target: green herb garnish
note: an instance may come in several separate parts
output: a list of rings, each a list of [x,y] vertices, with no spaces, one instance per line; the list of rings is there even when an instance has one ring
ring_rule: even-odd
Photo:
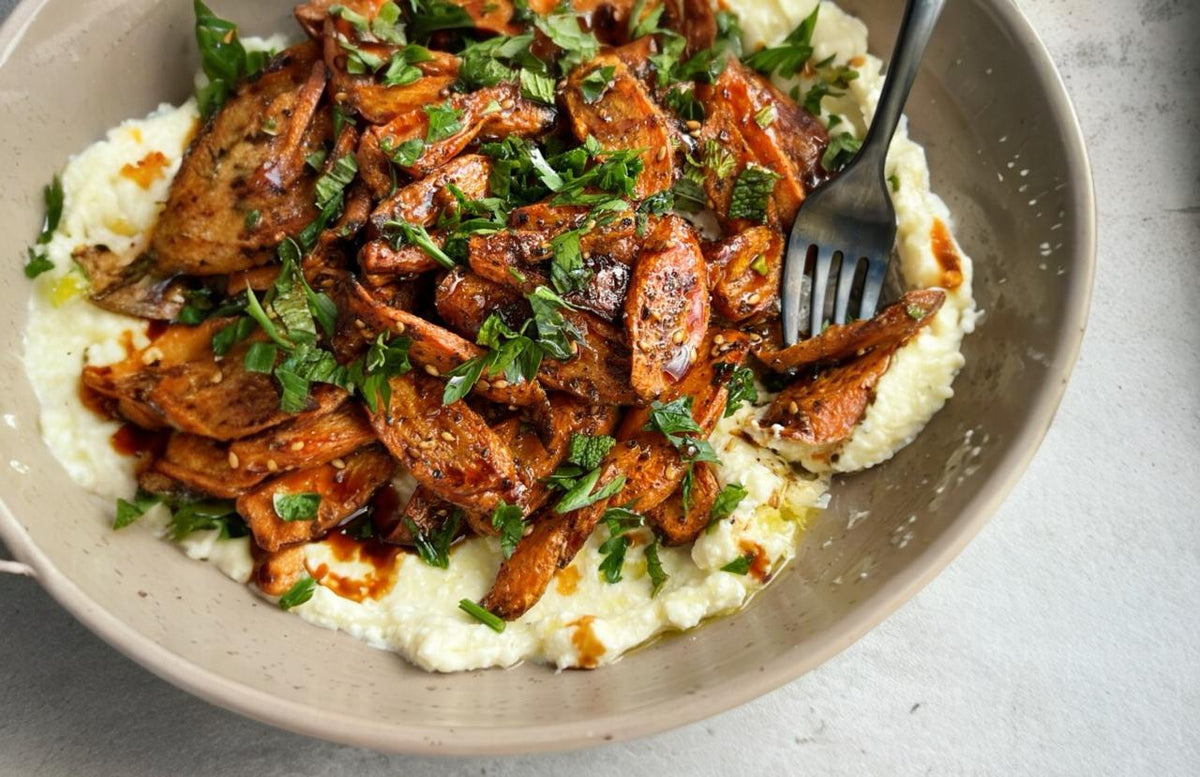
[[[769,203],[776,183],[781,176],[767,169],[754,164],[748,164],[738,175],[732,191],[728,215],[729,219],[745,219],[766,224]]]
[[[315,592],[317,584],[311,576],[306,576],[294,584],[278,601],[278,605],[282,610],[286,611],[305,603],[311,599]]]
[[[410,517],[404,519],[420,558],[427,564],[434,567],[445,569],[449,567],[449,549],[458,533],[462,518],[461,513],[455,510],[444,522],[428,535],[419,530]]]
[[[468,599],[462,599],[459,604],[459,608],[483,624],[487,626],[497,633],[503,633],[506,625],[504,620],[485,609],[475,602]]]
[[[740,483],[730,483],[723,487],[714,501],[710,509],[709,518],[705,531],[710,533],[720,521],[728,518],[747,495],[747,491]]]
[[[615,66],[603,66],[595,69],[580,81],[580,91],[586,103],[594,103],[599,100],[612,84],[615,72]]]
[[[786,78],[794,76],[803,69],[813,52],[812,37],[817,21],[819,9],[819,3],[809,16],[777,46],[761,49],[743,59],[746,65],[769,77],[774,73]]]
[[[832,136],[821,158],[822,167],[831,172],[837,171],[854,159],[861,146],[861,141],[846,131]]]
[[[653,540],[645,549],[644,553],[647,566],[647,572],[652,585],[651,594],[654,598],[668,579],[669,575],[664,571],[659,554],[660,544],[660,538],[656,536]]]
[[[268,59],[266,52],[247,52],[237,36],[237,25],[218,17],[200,0],[194,0],[195,26],[195,35],[201,57],[202,69],[208,79],[208,84],[197,90],[196,96],[201,115],[206,119],[211,116],[227,101],[238,81],[260,71]]]
[[[522,509],[516,505],[509,505],[502,500],[493,511],[490,524],[500,532],[501,551],[505,559],[510,558],[523,534],[524,528],[524,515]]]
[[[721,567],[721,571],[739,575],[746,575],[750,569],[754,559],[754,555],[744,555],[738,557]]]
[[[305,521],[312,521],[317,518],[321,501],[320,494],[313,492],[287,494],[276,491],[272,499],[274,512],[282,520],[286,522]]]

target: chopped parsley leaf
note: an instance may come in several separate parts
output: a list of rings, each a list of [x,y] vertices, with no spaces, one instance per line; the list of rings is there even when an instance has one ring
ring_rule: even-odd
[[[285,522],[306,521],[316,520],[321,500],[320,494],[313,492],[307,492],[288,494],[277,491],[272,498],[273,509],[276,515]]]
[[[348,153],[337,159],[330,169],[317,180],[315,188],[316,206],[320,209],[324,209],[342,195],[345,188],[354,179],[358,172],[358,167],[355,155]]]
[[[286,611],[309,601],[314,594],[317,584],[311,576],[306,576],[294,584],[278,601],[278,605],[282,610]]]
[[[613,478],[597,490],[593,491],[601,475],[601,470],[597,468],[579,479],[571,489],[567,491],[554,508],[555,512],[561,514],[584,508],[615,495],[624,486],[626,479],[624,475],[619,475]]]
[[[458,533],[462,518],[461,513],[455,509],[445,521],[428,535],[420,531],[410,517],[403,519],[412,537],[419,556],[425,564],[438,568],[447,569],[449,565],[449,549]]]
[[[523,534],[524,528],[524,517],[522,509],[516,505],[509,505],[502,500],[493,511],[491,518],[491,523],[493,527],[500,531],[501,550],[505,559],[510,558]]]
[[[602,516],[601,521],[605,523],[610,534],[609,538],[598,549],[603,558],[599,566],[599,570],[604,580],[610,584],[615,584],[621,580],[626,552],[630,544],[628,533],[644,525],[644,517],[628,508],[608,508]]]
[[[747,490],[739,483],[730,483],[723,487],[714,501],[710,509],[709,518],[705,531],[710,533],[720,521],[729,518],[747,494]]]
[[[663,568],[659,554],[660,544],[660,538],[655,536],[652,542],[646,546],[644,553],[647,566],[647,572],[651,582],[652,588],[651,592],[652,598],[656,596],[669,577]]]
[[[425,149],[425,141],[420,138],[416,138],[401,142],[399,145],[394,145],[392,138],[386,136],[380,140],[380,147],[393,163],[401,167],[411,167],[419,160]]]
[[[463,598],[459,604],[459,608],[471,616],[497,633],[503,633],[506,625],[505,621],[470,599]]]
[[[746,219],[760,223],[766,223],[769,202],[776,183],[780,176],[772,171],[751,163],[746,166],[738,175],[732,191],[728,215],[730,219]]]
[[[832,136],[821,158],[821,165],[826,171],[833,172],[840,169],[854,159],[861,146],[861,141],[846,131]]]
[[[461,117],[463,112],[446,103],[425,106],[424,110],[428,118],[428,125],[425,139],[426,143],[435,143],[449,138],[462,131]]]
[[[535,16],[532,23],[556,45],[563,53],[558,62],[561,71],[564,75],[577,66],[594,58],[599,51],[599,42],[593,34],[582,29],[579,19],[573,11],[563,9],[545,16]]]
[[[238,81],[260,71],[268,59],[267,52],[247,52],[237,35],[237,25],[218,17],[200,0],[194,0],[195,35],[201,58],[202,69],[208,80],[206,85],[198,89],[196,95],[199,109],[203,119],[211,116],[227,101]]]
[[[529,69],[522,68],[519,72],[518,78],[520,87],[521,95],[527,99],[553,106],[555,102],[555,95],[556,83],[554,79]]]
[[[760,49],[743,59],[746,65],[759,72],[769,76],[776,73],[785,78],[794,76],[803,69],[813,52],[812,37],[817,21],[819,9],[819,3],[809,16],[804,19],[797,28],[784,39],[779,46]]]
[[[570,437],[567,461],[577,465],[586,471],[598,467],[603,459],[609,452],[615,444],[615,439],[607,435],[592,435],[573,433]]]
[[[755,121],[758,126],[763,129],[769,128],[775,121],[777,117],[776,109],[774,105],[769,104],[760,109],[755,115]]]
[[[116,514],[113,526],[114,530],[123,528],[131,524],[144,515],[146,511],[155,505],[161,503],[162,499],[160,496],[143,491],[139,489],[133,500],[129,501],[122,499],[117,500]]]
[[[278,354],[278,348],[274,343],[264,342],[255,342],[248,348],[243,358],[243,368],[249,372],[269,374],[273,371]]]
[[[615,72],[615,66],[603,66],[595,69],[580,81],[580,91],[585,102],[590,104],[598,101],[612,84]]]
[[[734,370],[727,385],[727,401],[723,417],[729,417],[739,409],[743,403],[748,402],[753,405],[758,399],[758,394],[755,385],[753,371],[745,367],[741,367]]]
[[[721,567],[721,571],[744,576],[749,572],[754,559],[754,555],[742,555],[732,561]]]

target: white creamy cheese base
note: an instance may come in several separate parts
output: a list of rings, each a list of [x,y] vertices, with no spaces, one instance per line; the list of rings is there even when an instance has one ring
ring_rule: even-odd
[[[762,409],[745,407],[719,425],[711,441],[722,462],[717,471],[722,484],[741,482],[748,494],[732,515],[688,548],[661,548],[660,557],[669,579],[653,597],[643,552],[651,534],[642,529],[628,552],[621,582],[609,585],[599,576],[600,548],[608,533],[601,527],[537,605],[499,635],[457,609],[461,598],[478,600],[489,588],[501,561],[497,539],[465,540],[453,549],[448,570],[427,566],[414,556],[398,555],[394,587],[378,598],[355,602],[319,585],[312,599],[294,610],[308,622],[346,632],[373,645],[398,652],[424,669],[448,671],[511,665],[529,659],[564,667],[602,665],[660,633],[694,627],[707,617],[736,610],[793,556],[806,519],[824,504],[829,476],[800,473],[773,452],[748,441]],[[123,358],[127,341],[137,348],[145,344],[145,323],[104,311],[85,302],[86,279],[72,266],[71,253],[77,246],[102,242],[117,252],[143,248],[198,119],[193,100],[179,107],[163,106],[144,120],[127,121],[72,160],[62,175],[66,201],[61,227],[47,248],[56,268],[35,280],[26,335],[26,369],[42,403],[41,426],[48,446],[78,484],[109,497],[128,497],[134,490],[133,461],[114,452],[109,440],[117,425],[97,418],[79,400],[79,374],[84,363],[104,364]],[[964,282],[928,329],[898,353],[862,426],[841,455],[838,471],[871,466],[911,439],[950,394],[950,383],[961,362],[957,344],[971,325],[970,264],[964,257]],[[944,205],[929,190],[924,155],[902,129],[893,143],[888,170],[902,181],[895,198],[900,224],[900,252],[905,283],[915,287],[936,284],[941,272],[928,246],[929,226],[935,216],[949,222]],[[748,45],[777,42],[812,10],[807,0],[729,0],[728,7],[741,15]],[[236,581],[248,582],[253,570],[249,539],[222,539],[212,531],[193,533],[178,544],[190,558],[207,559]],[[817,59],[836,53],[843,60],[866,54],[866,31],[860,22],[825,2],[813,41]],[[861,134],[881,84],[878,61],[868,57],[847,97],[826,102]],[[336,559],[327,543],[314,543],[306,548],[307,564],[351,580],[375,573],[371,565]],[[156,151],[170,160],[162,177],[145,189],[119,172]],[[750,551],[761,557],[757,576],[721,572],[721,567]],[[140,523],[165,535],[166,510],[152,509]]]

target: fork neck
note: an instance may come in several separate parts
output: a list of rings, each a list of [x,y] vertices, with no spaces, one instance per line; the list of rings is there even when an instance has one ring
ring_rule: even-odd
[[[886,79],[871,125],[861,150],[860,157],[875,158],[881,163],[901,117],[904,105],[916,77],[920,62],[946,0],[909,0],[901,23]]]

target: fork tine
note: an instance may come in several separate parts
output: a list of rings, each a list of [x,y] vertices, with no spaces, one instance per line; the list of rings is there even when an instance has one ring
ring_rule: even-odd
[[[808,239],[800,233],[799,229],[793,228],[786,251],[781,299],[782,332],[785,345],[793,345],[798,342],[801,320],[801,308],[806,295],[805,285],[806,279],[805,272],[807,260],[811,245]]]
[[[811,293],[810,322],[809,335],[814,337],[821,332],[823,324],[826,292],[831,268],[834,256],[834,250],[824,246],[818,246],[814,263],[813,282]]]
[[[888,263],[887,257],[867,257],[868,266],[866,276],[864,280],[862,297],[860,307],[859,318],[866,319],[874,316],[882,290]]]
[[[843,251],[837,283],[833,319],[833,324],[845,324],[853,285],[859,262],[859,256],[857,252]]]

